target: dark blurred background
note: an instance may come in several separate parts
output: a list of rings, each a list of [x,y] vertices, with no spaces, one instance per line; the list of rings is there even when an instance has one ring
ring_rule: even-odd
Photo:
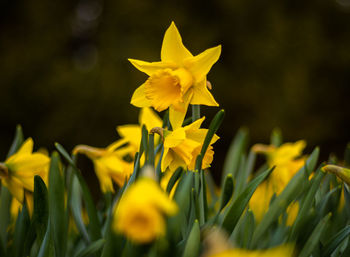
[[[226,112],[226,118],[218,133],[222,139],[215,144],[216,156],[212,166],[216,175],[220,174],[225,151],[240,125],[250,129],[250,143],[268,143],[271,131],[276,127],[281,128],[285,141],[308,140],[307,153],[315,146],[320,145],[323,159],[328,158],[329,153],[336,153],[341,159],[346,145],[350,140],[349,126],[350,116],[349,106],[350,92],[350,0],[313,0],[305,1],[287,0],[254,1],[250,0],[194,1],[167,1],[65,0],[57,1],[37,0],[27,1],[0,0],[0,6],[0,154],[3,161],[12,140],[16,124],[23,126],[26,137],[32,136],[37,147],[43,146],[52,151],[54,142],[58,141],[69,150],[80,143],[103,147],[118,138],[115,129],[117,125],[137,122],[138,109],[129,104],[132,93],[147,77],[129,64],[127,58],[155,61],[159,60],[161,43],[165,31],[173,19],[179,29],[185,45],[194,55],[221,43],[223,48],[221,57],[208,76],[213,85],[212,93]],[[209,121],[213,117],[218,108],[202,108]]]

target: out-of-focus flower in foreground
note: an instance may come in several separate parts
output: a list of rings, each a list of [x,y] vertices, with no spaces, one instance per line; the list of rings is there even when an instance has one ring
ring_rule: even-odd
[[[177,206],[159,186],[155,181],[149,178],[141,178],[129,187],[122,197],[115,211],[113,226],[114,230],[124,235],[129,239],[137,243],[148,243],[153,241],[159,237],[165,235],[166,230],[165,219],[165,215],[175,215],[178,210]]]
[[[184,169],[195,170],[195,165],[196,159],[201,150],[205,138],[207,133],[208,129],[201,129],[200,127],[205,118],[204,117],[184,127],[178,127],[171,131],[164,130],[164,152],[161,164],[162,171],[166,171],[168,169],[173,172],[179,167],[183,167]],[[202,163],[202,169],[209,168],[212,161],[214,152],[211,145],[214,143],[220,138],[215,134],[204,156]]]
[[[84,154],[92,160],[94,165],[95,171],[100,183],[101,191],[105,193],[108,192],[114,192],[113,183],[112,181],[116,182],[119,186],[123,186],[125,182],[129,177],[133,171],[133,162],[128,162],[123,159],[131,150],[121,147],[125,144],[125,140],[119,140],[104,148],[97,148],[85,145],[80,145],[76,146],[73,150],[73,154],[77,154],[79,153]]]
[[[131,104],[140,107],[145,107],[152,106],[158,111],[163,111],[170,107],[170,120],[172,124],[178,122],[185,116],[188,104],[218,106],[218,104],[208,90],[206,77],[212,66],[219,58],[221,51],[221,45],[206,50],[200,54],[193,56],[182,43],[182,39],[173,21],[165,33],[161,50],[161,62],[148,62],[132,59],[128,59],[137,69],[147,74],[149,77],[146,82],[136,89],[131,100]],[[174,112],[181,112],[175,116]]]
[[[39,175],[47,185],[48,174],[50,159],[49,157],[41,153],[35,152],[33,154],[33,142],[32,138],[28,138],[22,145],[18,151],[7,159],[5,162],[0,164],[0,177],[4,186],[8,188],[11,193],[16,199],[19,203],[24,204],[24,198],[26,195],[27,205],[30,213],[32,212],[33,206],[32,192],[34,191],[34,176]]]
[[[301,140],[294,143],[286,143],[278,147],[256,144],[258,145],[253,146],[253,151],[267,155],[267,162],[269,167],[275,167],[269,178],[258,186],[251,199],[249,205],[252,210],[257,221],[261,220],[268,209],[271,199],[274,194],[278,195],[282,191],[292,178],[302,167],[305,163],[305,157],[301,156],[306,144],[304,140]],[[295,213],[297,206],[296,204],[291,210]],[[289,224],[294,222],[289,218]],[[295,217],[294,213],[291,217]]]
[[[251,250],[246,249],[234,248],[230,242],[226,233],[220,229],[214,227],[206,231],[204,241],[205,248],[204,252],[201,257],[293,257],[294,246],[291,244],[287,244],[267,249],[261,250]]]

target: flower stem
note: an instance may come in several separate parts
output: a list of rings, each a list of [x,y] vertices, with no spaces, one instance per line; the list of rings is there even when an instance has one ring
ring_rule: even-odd
[[[192,105],[192,122],[193,122],[199,119],[200,117],[200,105]]]

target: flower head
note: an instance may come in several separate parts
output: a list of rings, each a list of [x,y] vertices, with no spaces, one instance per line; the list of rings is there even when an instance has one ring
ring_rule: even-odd
[[[32,138],[28,138],[22,145],[18,151],[7,159],[4,163],[0,165],[0,177],[4,186],[8,188],[11,193],[19,202],[23,204],[24,196],[25,192],[34,192],[34,176],[39,175],[47,185],[48,174],[50,158],[43,154],[37,152],[33,153],[33,142]]]
[[[85,145],[77,145],[73,150],[74,155],[78,153],[84,154],[92,160],[94,164],[96,174],[99,180],[102,192],[114,192],[113,183],[112,181],[116,182],[119,186],[123,186],[125,182],[131,174],[133,170],[133,163],[125,161],[123,158],[128,154],[130,150],[122,147],[121,146],[126,143],[122,140],[119,140],[105,148],[97,148]]]
[[[292,178],[305,163],[305,157],[301,156],[302,152],[306,145],[305,141],[301,140],[294,143],[285,143],[279,147],[262,145],[257,145],[253,146],[253,151],[265,154],[267,158],[268,167],[275,167],[268,179],[260,184],[254,193],[249,203],[249,205],[253,212],[256,220],[260,221],[268,209],[271,199],[274,194],[279,195]],[[289,223],[295,215],[288,215]],[[296,206],[292,209],[294,214],[298,209]]]
[[[182,39],[173,21],[165,33],[161,50],[161,61],[157,62],[148,62],[132,59],[128,59],[135,67],[149,76],[146,82],[136,89],[130,103],[138,107],[145,107],[152,106],[158,111],[162,111],[170,107],[170,120],[173,125],[181,122],[185,116],[188,104],[193,104],[213,106],[218,106],[218,104],[208,90],[206,77],[211,68],[219,58],[221,51],[221,45],[206,50],[200,54],[193,56],[182,43]]]
[[[174,128],[174,131],[164,131],[164,152],[161,164],[162,171],[166,171],[166,169],[170,169],[170,171],[175,171],[179,167],[187,168],[194,171],[196,159],[201,150],[205,138],[208,130],[206,129],[201,129],[200,127],[205,118],[205,117],[200,119],[187,126]],[[212,161],[214,152],[213,152],[211,144],[215,143],[219,138],[216,134],[214,136],[204,156],[202,163],[202,169],[209,168]]]
[[[164,193],[156,182],[149,178],[141,178],[132,185],[130,187],[123,195],[115,211],[113,226],[114,230],[123,234],[131,240],[137,243],[148,243],[165,234],[166,229],[164,215],[173,215],[177,213],[178,209],[177,205]]]

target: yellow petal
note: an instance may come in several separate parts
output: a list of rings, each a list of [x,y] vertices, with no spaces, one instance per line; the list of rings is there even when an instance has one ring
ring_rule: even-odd
[[[171,105],[169,108],[169,119],[173,129],[174,130],[182,126],[184,120],[187,112],[188,106],[193,94],[193,90],[189,90],[185,95],[183,98],[185,102],[179,103],[176,105]]]
[[[7,159],[5,162],[6,164],[11,165],[11,163],[16,162],[16,159],[24,154],[29,155],[32,153],[33,149],[33,143],[34,145],[32,138],[28,138],[22,145],[18,151]]]
[[[151,106],[151,101],[146,98],[145,91],[145,84],[143,84],[135,90],[132,96],[131,103],[133,105],[137,107],[147,107]]]
[[[184,45],[183,45],[181,36],[174,23],[173,21],[170,26],[165,33],[162,45],[161,54],[161,60],[164,62],[173,62],[177,64],[181,65],[184,59],[191,57],[192,57],[192,54],[188,51]]]
[[[192,74],[194,78],[197,83],[205,79],[212,66],[216,63],[220,55],[221,51],[221,45],[214,47],[206,50],[200,54],[194,57],[189,58],[185,60],[185,66]]]
[[[139,115],[139,124],[144,125],[145,125],[148,131],[155,127],[162,127],[162,121],[156,113],[150,108],[142,108]]]
[[[165,172],[167,168],[170,164],[173,158],[172,153],[173,152],[169,151],[169,148],[165,148],[164,150],[163,157],[161,163],[161,169],[164,173]]]
[[[168,135],[165,136],[164,143],[164,147],[168,148],[177,146],[185,140],[186,136],[184,129],[180,128],[175,130]]]
[[[139,60],[132,59],[128,59],[131,63],[134,66],[139,70],[145,73],[150,76],[156,72],[162,69],[169,68],[174,69],[177,67],[176,64],[169,62],[147,62]]]
[[[138,125],[123,125],[117,127],[117,131],[119,135],[127,140],[129,144],[131,144],[133,147],[137,149],[139,147],[141,140],[141,127]]]
[[[74,153],[72,154],[76,154],[81,153],[79,154],[84,154],[89,157],[89,158],[93,160],[94,159],[98,158],[106,154],[106,150],[102,148],[98,148],[85,145],[78,145],[76,146],[75,146],[72,152]]]
[[[11,179],[3,179],[2,182],[5,187],[9,190],[13,197],[15,197],[19,202],[23,203],[24,197],[24,189],[21,182],[16,178],[15,177],[11,177]]]
[[[114,151],[123,145],[127,143],[127,140],[123,138],[121,139],[120,139],[114,142],[108,146],[107,146],[106,150],[109,152],[113,152]]]
[[[200,105],[215,106],[219,106],[219,105],[214,98],[207,88],[206,84],[206,80],[204,80],[199,83],[195,84],[192,88],[193,88],[193,96],[190,103],[194,105]]]

